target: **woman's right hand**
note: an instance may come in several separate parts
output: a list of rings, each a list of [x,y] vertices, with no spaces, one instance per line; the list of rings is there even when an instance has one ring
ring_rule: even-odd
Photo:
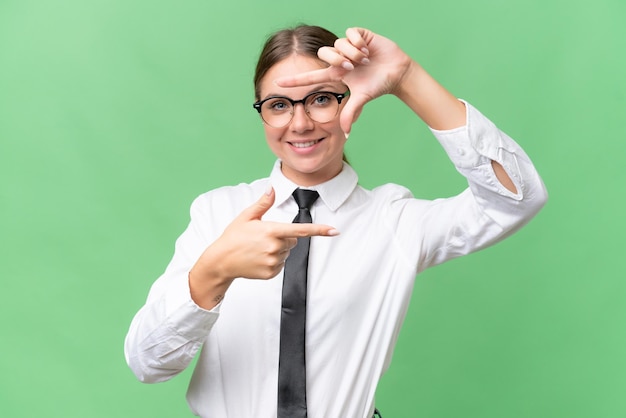
[[[270,279],[276,276],[282,269],[291,249],[296,245],[298,237],[317,236],[333,236],[339,234],[334,228],[326,225],[299,223],[285,223],[262,221],[262,216],[272,207],[275,197],[274,189],[269,189],[260,199],[235,218],[218,239],[205,250],[189,273],[189,284],[192,298],[196,304],[205,309],[211,309],[220,302],[231,283],[235,278],[260,279]]]

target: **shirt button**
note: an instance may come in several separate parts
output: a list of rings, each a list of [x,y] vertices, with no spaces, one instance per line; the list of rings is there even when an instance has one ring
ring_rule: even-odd
[[[460,156],[464,156],[465,154],[465,150],[463,148],[459,148],[457,151]]]

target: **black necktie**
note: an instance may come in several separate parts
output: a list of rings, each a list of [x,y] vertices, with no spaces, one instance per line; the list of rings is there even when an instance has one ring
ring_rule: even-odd
[[[284,267],[280,340],[279,369],[278,398],[278,418],[305,418],[307,414],[306,393],[305,340],[307,276],[310,237],[302,237],[297,239],[297,245],[291,250]],[[319,195],[316,191],[297,189],[292,193],[300,210],[293,223],[312,223],[312,218],[310,212],[310,208]]]

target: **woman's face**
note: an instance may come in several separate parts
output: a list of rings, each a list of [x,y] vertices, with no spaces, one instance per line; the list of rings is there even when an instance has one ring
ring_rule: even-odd
[[[322,183],[329,180],[335,176],[342,170],[344,145],[346,141],[345,135],[339,125],[339,114],[331,121],[324,123],[319,123],[311,120],[305,112],[303,105],[297,104],[294,109],[293,117],[290,123],[283,127],[277,128],[264,124],[266,139],[271,150],[282,162],[282,171],[285,176],[295,183],[302,186],[310,186]],[[325,68],[326,64],[316,58],[293,54],[271,67],[260,83],[260,99],[262,100],[270,96],[284,96],[296,100],[300,100],[310,93],[317,91],[327,91],[339,93],[344,93],[348,89],[341,83],[326,83],[307,86],[287,88],[278,87],[273,81],[280,77]],[[340,112],[346,100],[345,98],[340,105]]]

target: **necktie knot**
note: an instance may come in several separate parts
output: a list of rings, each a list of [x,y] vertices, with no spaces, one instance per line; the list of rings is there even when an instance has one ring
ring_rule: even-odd
[[[313,204],[319,196],[318,191],[297,188],[292,194],[295,200],[298,205],[299,209],[310,209]]]

